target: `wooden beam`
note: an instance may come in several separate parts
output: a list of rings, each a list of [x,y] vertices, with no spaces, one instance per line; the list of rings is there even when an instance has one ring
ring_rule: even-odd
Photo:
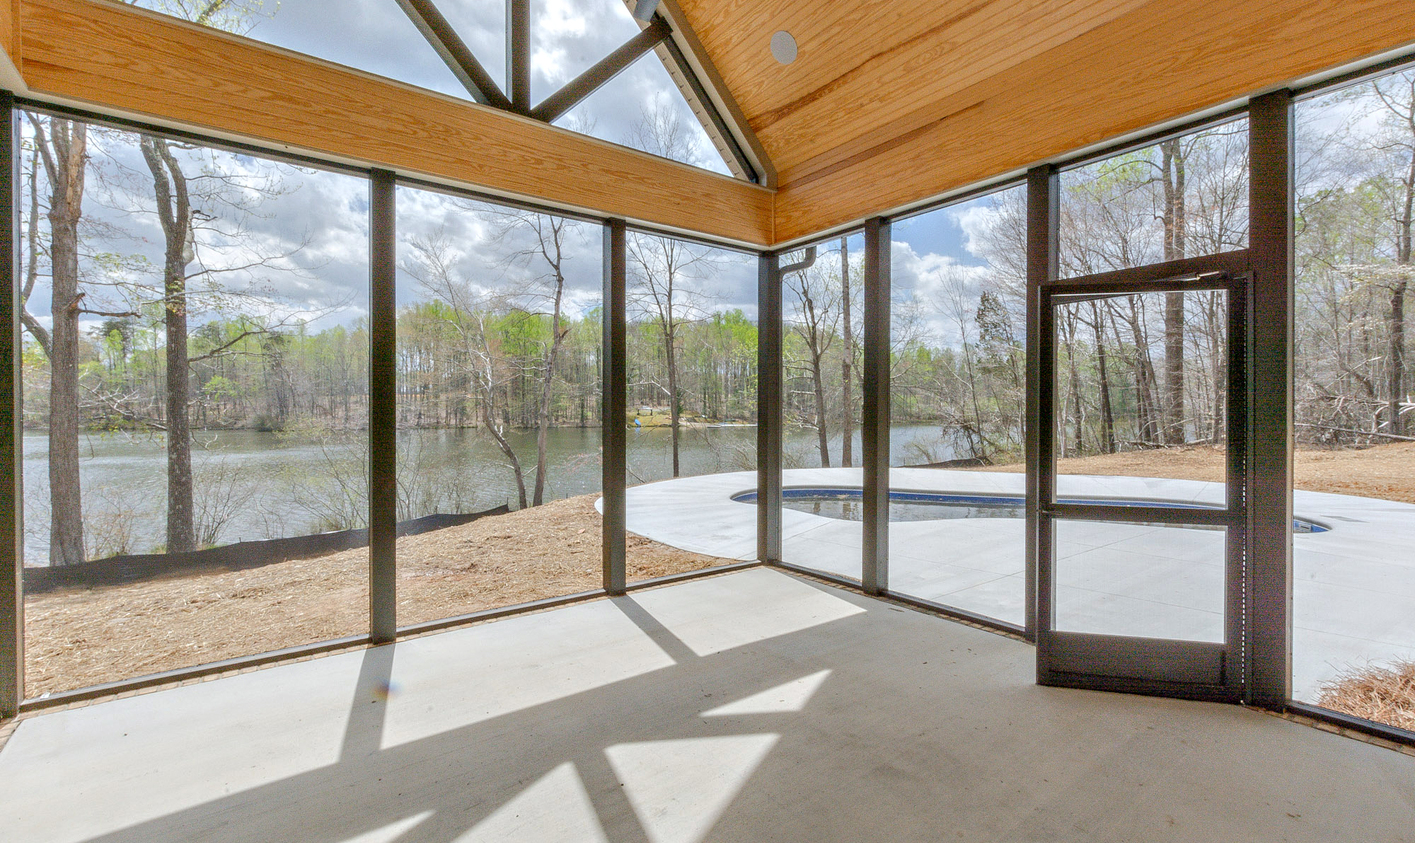
[[[21,49],[18,24],[20,17],[21,0],[0,0],[0,54],[0,87],[13,92],[24,92],[24,83],[18,69],[21,57]]]
[[[563,207],[754,245],[769,244],[772,233],[772,191],[482,106],[433,93],[124,5],[96,0],[22,0],[22,75],[33,95],[296,150]]]
[[[782,187],[776,201],[777,242],[790,241],[1058,157],[1075,150],[1284,84],[1319,71],[1412,43],[1409,3],[1404,0],[1156,0],[925,108],[903,125],[880,127],[873,144]]]
[[[18,34],[17,23],[20,17],[19,8],[21,0],[0,0],[0,47],[10,56],[12,60],[18,63]]]

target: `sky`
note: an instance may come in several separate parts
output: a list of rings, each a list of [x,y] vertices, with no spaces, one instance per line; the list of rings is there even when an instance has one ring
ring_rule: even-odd
[[[279,315],[309,320],[313,329],[357,322],[368,310],[368,184],[360,178],[257,160],[225,152],[185,149],[181,154],[191,174],[209,170],[232,174],[223,195],[202,200],[209,228],[197,245],[201,265],[216,269],[256,265],[217,275],[223,288],[258,292]],[[465,99],[466,93],[393,0],[345,0],[334,7],[322,0],[271,0],[262,15],[247,19],[250,37]],[[959,297],[975,305],[989,268],[977,240],[997,214],[995,193],[895,222],[893,229],[893,297],[900,308],[915,300],[920,321],[938,344],[957,344],[963,326],[950,302]],[[416,278],[416,245],[442,240],[458,274],[483,285],[537,289],[547,268],[541,259],[514,257],[534,243],[529,229],[511,224],[492,207],[430,191],[399,188],[399,304],[405,306],[429,295]],[[93,136],[93,162],[85,208],[94,249],[148,260],[150,266],[127,272],[135,280],[160,264],[162,239],[135,134],[105,130]],[[533,99],[544,97],[639,30],[621,0],[533,0]],[[565,117],[603,139],[627,143],[643,116],[643,103],[655,100],[678,109],[681,123],[694,129],[701,142],[691,153],[724,169],[655,55],[649,54]],[[439,0],[439,7],[497,80],[504,78],[504,0]],[[601,293],[601,233],[596,225],[575,223],[565,241],[568,313],[582,315],[599,304]],[[741,309],[754,319],[757,305],[756,264],[740,254],[722,251],[700,264],[696,282],[712,290],[716,310]],[[1337,107],[1300,106],[1298,116],[1316,126],[1362,123],[1360,106],[1349,101]],[[28,309],[48,322],[48,292],[42,278]],[[142,0],[139,5],[157,7],[182,0]]]
[[[238,32],[260,41],[459,98],[469,99],[468,93],[394,0],[267,0],[248,4],[261,11],[245,17]],[[531,0],[531,103],[536,104],[641,31],[622,0]],[[673,113],[692,136],[687,147],[672,157],[725,174],[728,170],[657,57],[650,52],[556,122],[613,143],[630,145],[645,104],[656,102]],[[505,90],[505,0],[437,0],[437,7],[495,81]],[[136,5],[160,11],[170,10],[183,0],[137,0]]]

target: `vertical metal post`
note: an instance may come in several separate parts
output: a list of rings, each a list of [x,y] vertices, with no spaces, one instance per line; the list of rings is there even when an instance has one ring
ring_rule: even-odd
[[[524,114],[530,111],[530,0],[506,0],[506,30],[507,34],[506,57],[506,88],[514,110]]]
[[[783,411],[783,322],[780,259],[778,253],[761,254],[758,263],[758,411],[757,456],[758,464],[757,533],[758,560],[765,562],[779,562],[781,558]]]
[[[1043,285],[1059,275],[1058,225],[1059,213],[1058,175],[1054,167],[1042,166],[1029,171],[1027,179],[1027,209],[1026,413],[1025,446],[1026,474],[1026,534],[1025,551],[1026,625],[1027,637],[1035,641],[1044,619],[1050,619],[1051,594],[1050,570],[1043,576],[1040,567],[1042,545],[1051,541],[1051,521],[1041,515],[1042,501],[1051,502],[1054,489],[1054,464],[1052,460],[1054,422],[1043,399],[1050,389],[1053,368],[1049,361],[1053,360],[1052,326],[1043,295]],[[1039,674],[1044,667],[1038,657]]]
[[[865,222],[864,308],[862,440],[863,489],[862,588],[868,594],[880,594],[888,591],[888,529],[890,466],[890,371],[891,225],[887,220],[876,218]]]
[[[375,168],[370,175],[370,328],[371,354],[369,364],[369,553],[370,639],[375,643],[393,642],[396,632],[396,543],[397,521],[396,449],[397,398],[396,379],[396,174]]]
[[[7,168],[7,177],[0,181],[0,276],[5,288],[0,300],[0,349],[4,368],[0,383],[0,416],[6,428],[0,441],[0,470],[6,493],[0,506],[0,542],[4,548],[0,563],[4,570],[0,577],[0,717],[15,717],[24,694],[23,542],[22,435],[23,394],[22,390],[18,238],[16,185],[22,184],[17,151],[17,132],[13,96],[9,91],[0,91],[0,117],[5,121],[0,136],[0,159]]]
[[[1247,700],[1253,704],[1275,707],[1286,705],[1291,689],[1292,513],[1293,442],[1293,218],[1291,93],[1283,90],[1252,99],[1249,109],[1250,153],[1250,258],[1253,274],[1248,337],[1251,368],[1248,472],[1247,587]]]
[[[601,357],[602,377],[602,491],[603,507],[602,530],[603,587],[610,595],[623,595],[626,590],[626,553],[627,357],[627,230],[624,220],[608,220],[603,227],[603,344]]]

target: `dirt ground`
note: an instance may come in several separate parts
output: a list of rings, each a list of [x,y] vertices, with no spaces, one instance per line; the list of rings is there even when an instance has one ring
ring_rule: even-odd
[[[367,548],[242,571],[185,576],[106,588],[64,590],[26,598],[26,691],[31,697],[178,668],[367,632]],[[586,495],[398,540],[398,618],[402,625],[596,589],[601,585],[601,519],[593,505],[597,495]],[[628,539],[628,578],[630,582],[734,562],[687,552],[631,535]]]
[[[68,590],[31,596],[26,599],[26,687],[31,697],[198,664],[358,634],[367,629],[367,549],[361,549],[241,571],[188,576],[106,588]],[[399,540],[398,599],[400,625],[596,589],[601,577],[600,517],[593,507],[596,496],[586,495]],[[1299,450],[1296,455],[1296,486],[1301,489],[1415,502],[1415,442],[1332,451]],[[1060,473],[1153,476],[1217,481],[1223,479],[1223,453],[1209,447],[1189,447],[1063,460]],[[629,581],[706,568],[731,561],[686,552],[632,535],[628,539]],[[1021,464],[979,470],[1022,471]]]
[[[1298,449],[1295,460],[1295,489],[1343,494],[1415,503],[1415,443],[1402,442],[1359,449],[1317,450]],[[1058,461],[1058,474],[1122,475],[1202,480],[1220,482],[1224,479],[1224,455],[1222,450],[1206,446],[1191,446],[1068,459]],[[1014,464],[972,470],[1022,472],[1026,466]]]

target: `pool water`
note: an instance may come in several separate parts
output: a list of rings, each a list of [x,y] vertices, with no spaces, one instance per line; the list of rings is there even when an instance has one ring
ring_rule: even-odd
[[[889,522],[926,521],[974,518],[1025,518],[1025,501],[1017,496],[907,492],[890,492]],[[863,492],[859,489],[811,489],[794,488],[783,490],[783,508],[840,520],[859,521],[863,519]],[[1063,499],[1062,503],[1208,509],[1202,505],[1140,500],[1125,500]],[[1303,518],[1295,518],[1294,533],[1327,533],[1331,528]],[[747,503],[756,502],[756,491],[735,495],[732,500]],[[1170,524],[1157,526],[1181,527],[1196,529],[1225,529],[1221,527]]]
[[[960,503],[940,501],[903,501],[890,498],[888,521],[894,522],[976,518],[1021,518],[1025,516],[1025,506],[1009,503]],[[862,521],[862,496],[832,497],[783,498],[783,506],[790,509],[841,520]]]

